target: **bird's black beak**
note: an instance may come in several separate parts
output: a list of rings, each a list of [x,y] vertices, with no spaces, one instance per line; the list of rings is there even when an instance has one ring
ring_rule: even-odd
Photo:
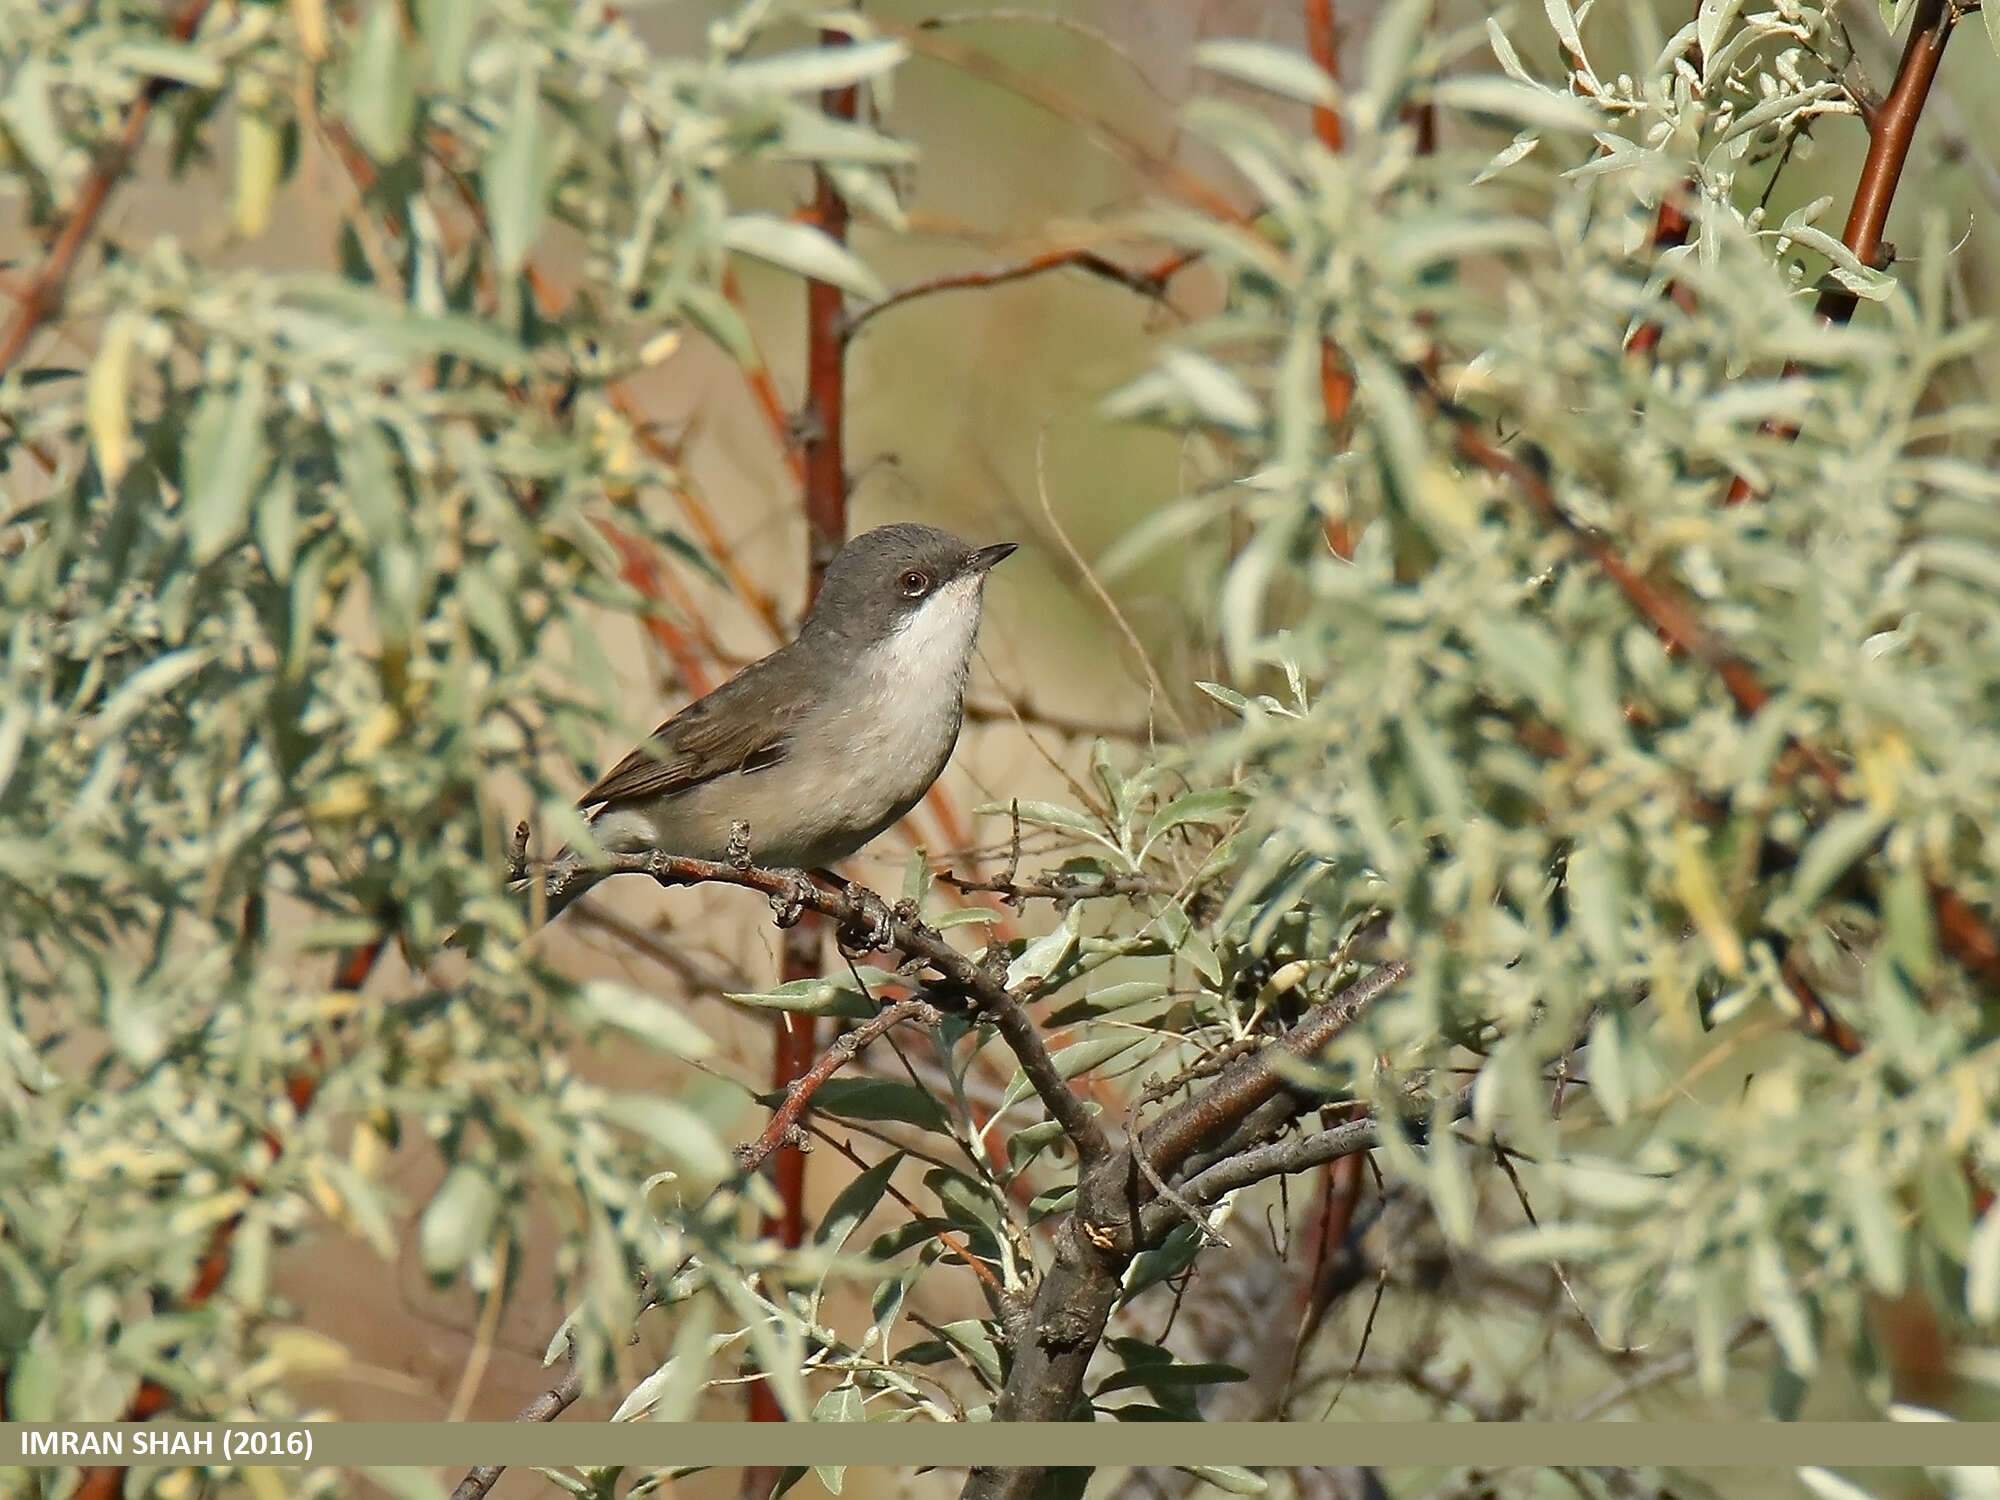
[[[1012,542],[1003,542],[976,549],[967,558],[963,571],[970,573],[982,573],[988,570],[1015,552],[1019,544]]]

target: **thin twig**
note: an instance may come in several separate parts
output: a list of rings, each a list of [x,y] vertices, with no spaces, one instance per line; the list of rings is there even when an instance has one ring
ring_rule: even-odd
[[[786,1087],[785,1097],[759,1139],[737,1150],[737,1163],[746,1171],[756,1171],[780,1146],[799,1146],[804,1134],[800,1122],[817,1090],[870,1043],[900,1023],[911,1022],[935,1026],[941,1019],[940,1013],[924,1000],[912,999],[893,1004],[868,1021],[843,1034],[818,1057],[810,1069]]]
[[[879,895],[852,881],[842,890],[830,890],[790,872],[690,859],[655,850],[610,855],[598,866],[548,874],[545,886],[551,903],[576,882],[599,874],[643,874],[668,887],[719,882],[758,891],[771,899],[780,925],[790,926],[808,911],[828,919],[838,934],[894,952],[902,961],[917,961],[937,974],[924,998],[940,1006],[961,998],[973,1004],[997,1029],[1052,1116],[1060,1124],[1086,1166],[1100,1164],[1112,1151],[1101,1127],[1057,1071],[1022,996],[1008,990],[998,975],[953,947],[943,935],[915,918],[907,909],[888,907]]]
[[[155,104],[179,85],[176,80],[157,75],[148,78],[128,110],[113,144],[101,153],[86,178],[61,228],[29,286],[16,297],[16,311],[0,341],[0,375],[10,370],[21,357],[36,330],[55,312],[81,252],[93,234],[114,189],[143,143]],[[167,32],[173,41],[184,44],[193,37],[213,0],[190,0],[175,17]]]
[[[510,1240],[503,1233],[497,1240],[493,1258],[492,1280],[476,1330],[473,1347],[445,1420],[452,1423],[464,1422],[469,1415],[487,1370],[497,1334],[499,1316],[505,1300]]]
[[[1030,899],[1045,899],[1056,903],[1058,911],[1081,900],[1100,897],[1171,893],[1173,887],[1142,875],[1091,875],[1057,872],[1032,881],[1024,882],[1006,878],[972,879],[941,870],[935,877],[938,881],[961,893],[985,893],[999,895],[1005,903],[1017,906]]]
[[[853,312],[846,321],[843,337],[851,341],[868,322],[888,311],[926,297],[952,291],[990,288],[1065,269],[1074,269],[1118,285],[1152,301],[1164,301],[1170,280],[1200,257],[1196,252],[1180,252],[1147,269],[1128,268],[1092,249],[1070,246],[1051,249],[1017,262],[984,268],[942,274],[895,289],[879,300]]]
[[[1929,94],[1935,81],[1949,38],[1965,11],[1956,0],[1918,0],[1909,35],[1891,90],[1870,121],[1870,141],[1841,241],[1864,267],[1879,267],[1886,257],[1882,235]],[[1825,323],[1840,324],[1850,320],[1858,305],[1858,294],[1830,279],[1814,307],[1817,315]],[[1756,498],[1755,486],[1739,473],[1732,481],[1723,503],[1734,507]],[[1797,423],[1766,423],[1765,432],[1790,440],[1799,436]],[[1786,374],[1799,374],[1800,366],[1787,365]]]
[[[582,1376],[572,1343],[567,1352],[564,1373],[554,1385],[536,1397],[523,1408],[514,1420],[523,1423],[550,1423],[576,1401],[582,1393]],[[483,1500],[505,1471],[504,1465],[474,1467],[451,1493],[450,1500]]]
[[[1698,1351],[1691,1348],[1641,1366],[1626,1378],[1585,1401],[1562,1420],[1574,1423],[1594,1421],[1647,1390],[1691,1374],[1699,1362]],[[1769,1331],[1767,1325],[1755,1318],[1746,1317],[1738,1321],[1723,1340],[1723,1353],[1733,1353]]]

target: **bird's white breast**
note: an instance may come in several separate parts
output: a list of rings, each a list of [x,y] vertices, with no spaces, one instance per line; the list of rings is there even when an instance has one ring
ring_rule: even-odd
[[[980,620],[982,578],[976,576],[948,583],[906,619],[898,630],[866,651],[857,665],[850,696],[828,705],[823,718],[807,730],[844,768],[832,781],[843,820],[861,827],[897,817],[923,795],[950,757],[960,730],[964,690]]]

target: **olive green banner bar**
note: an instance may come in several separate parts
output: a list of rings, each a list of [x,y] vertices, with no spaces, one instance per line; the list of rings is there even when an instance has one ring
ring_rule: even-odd
[[[449,1423],[163,1424],[0,1424],[0,1466],[283,1464],[428,1466],[527,1465],[953,1467],[1034,1463],[1045,1466],[1610,1465],[1683,1467],[1981,1465],[2000,1464],[2000,1424],[1972,1423],[1427,1423],[859,1424]]]

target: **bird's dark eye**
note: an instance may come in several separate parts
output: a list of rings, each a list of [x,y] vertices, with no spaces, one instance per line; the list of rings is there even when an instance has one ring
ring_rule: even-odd
[[[905,597],[916,598],[923,596],[931,586],[929,576],[923,571],[913,569],[902,574],[899,582],[900,590]]]

